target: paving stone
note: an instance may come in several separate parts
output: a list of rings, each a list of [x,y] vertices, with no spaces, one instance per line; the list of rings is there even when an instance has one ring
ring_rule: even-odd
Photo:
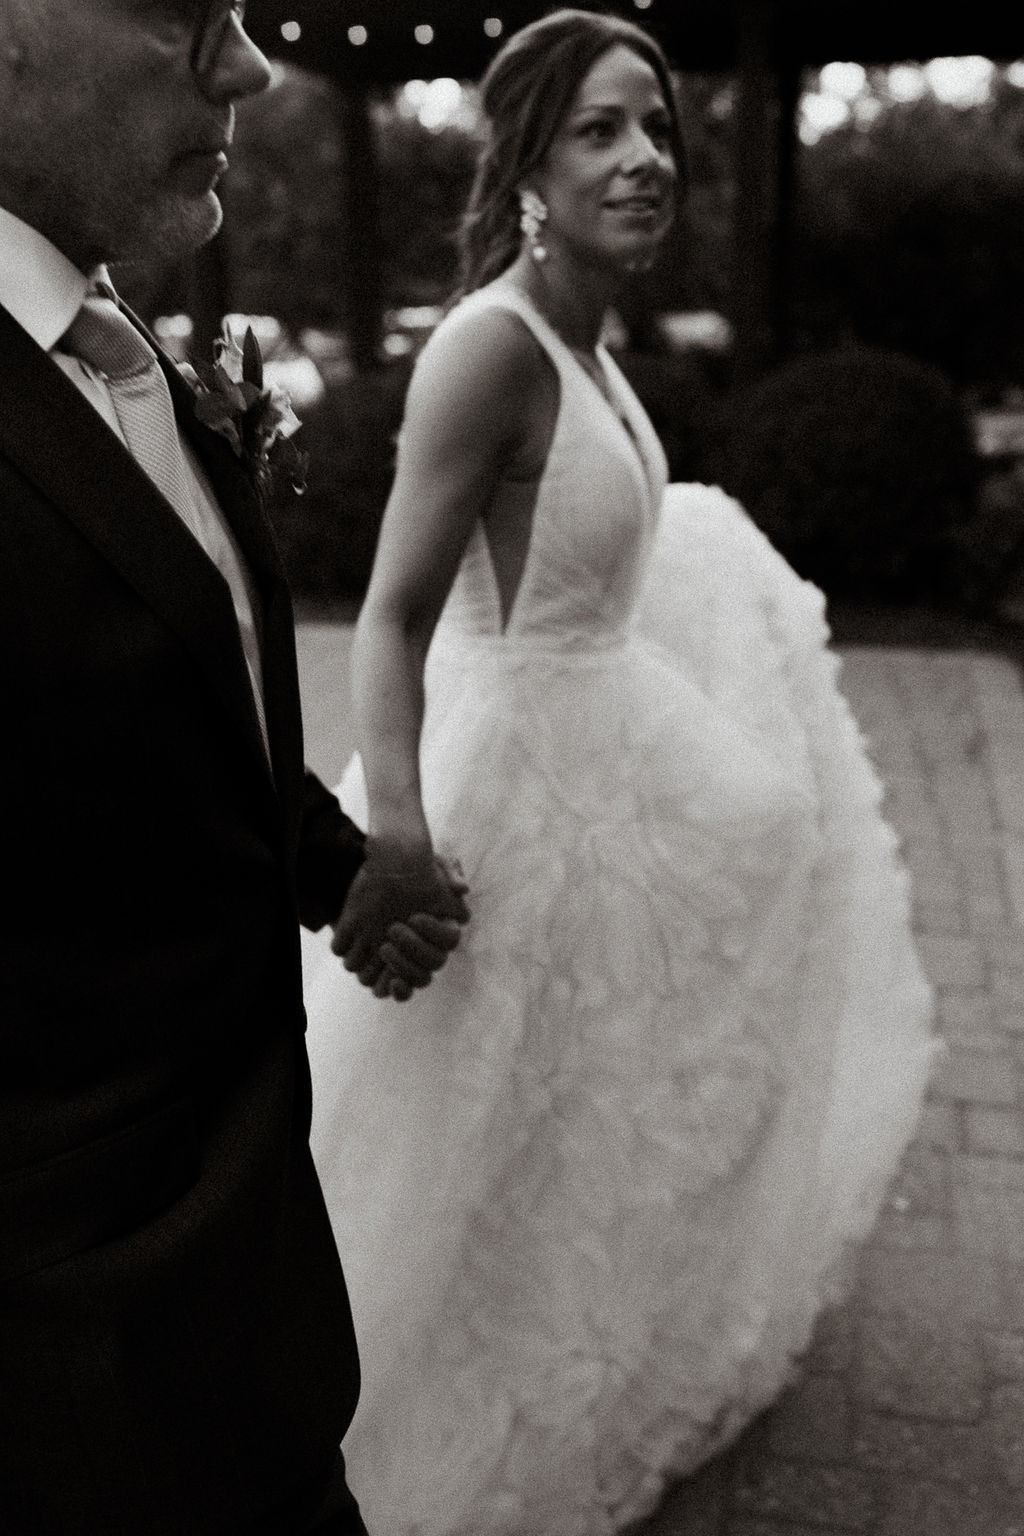
[[[1004,872],[1000,856],[1002,839],[998,831],[993,828],[986,834],[977,835],[968,841],[952,847],[952,855],[960,875],[979,896],[991,891],[1004,891]]]
[[[993,936],[985,940],[983,946],[991,967],[997,971],[1017,976],[1024,994],[1024,932],[1019,932],[1015,935],[1008,935]]]
[[[971,1152],[1024,1158],[1024,1119],[1019,1112],[968,1104],[964,1108],[967,1145]]]
[[[1024,926],[1024,915],[1018,908],[1015,897],[1007,880],[1006,884],[1008,908],[1007,916],[1001,919],[994,916],[989,917],[983,913],[971,919],[971,931],[981,938],[991,937],[1000,939],[1019,934]]]
[[[1003,1298],[1003,1319],[1011,1328],[1024,1328],[1024,1265],[1010,1261],[1000,1264],[1000,1275]]]
[[[992,998],[987,990],[960,992],[947,990],[940,994],[938,1000],[938,1017],[941,1031],[947,1039],[969,1041],[980,1035],[991,1035],[997,1028],[997,1014]]]
[[[1004,969],[999,969],[993,972],[990,984],[992,996],[997,1007],[1004,1004],[1012,1008],[1021,1008],[1024,1004],[1024,985],[1019,973]]]
[[[973,1252],[953,1252],[953,1259],[959,1273],[960,1311],[965,1327],[1000,1328],[1014,1325],[1014,1295],[1012,1283],[1007,1277],[1007,1261]]]
[[[992,1393],[991,1412],[995,1422],[995,1443],[998,1460],[1004,1478],[1010,1487],[1019,1494],[1024,1494],[1024,1385],[1002,1385]]]
[[[647,1519],[628,1527],[628,1536],[720,1536],[723,1526],[730,1457],[723,1455],[706,1464],[690,1477],[682,1480],[669,1489],[655,1513]]]
[[[925,1100],[915,1133],[914,1144],[951,1151],[959,1150],[963,1140],[960,1106],[953,1103]]]
[[[911,914],[911,924],[914,934],[942,936],[946,935],[965,936],[978,931],[965,914],[959,903],[950,905],[930,905],[919,901],[915,894]]]
[[[939,1318],[962,1315],[962,1273],[959,1258],[952,1252],[923,1253],[884,1248],[873,1240],[863,1254],[858,1286],[858,1299],[866,1309],[877,1312],[918,1313]]]
[[[1006,760],[998,765],[991,776],[993,795],[999,825],[1010,832],[1024,833],[1024,774],[1021,770],[1018,746],[1018,756],[1015,764]]]
[[[1019,827],[1004,834],[1001,850],[1001,861],[1013,911],[1019,925],[1024,926],[1024,833]]]
[[[947,843],[943,840],[932,842],[918,837],[909,843],[904,850],[904,859],[911,872],[915,888],[919,881],[931,878],[948,883],[958,889],[960,885],[960,868],[956,860],[952,857]]]
[[[935,1215],[918,1215],[886,1207],[875,1226],[874,1239],[878,1246],[902,1250],[915,1250],[935,1251],[948,1249],[952,1242],[950,1221],[946,1217]]]
[[[736,1487],[733,1497],[735,1513],[800,1523],[836,1531],[870,1532],[876,1515],[876,1502],[872,1479],[859,1469],[807,1464],[778,1458],[770,1458],[746,1471]]]
[[[1003,837],[998,832],[987,835],[975,835],[952,846],[952,851],[958,870],[968,885],[979,893],[1003,889],[1005,872],[1001,856]]]
[[[1007,1035],[1018,1040],[1024,1039],[1024,992],[1012,1000],[996,1000],[996,1017],[999,1029]]]
[[[955,1227],[959,1244],[963,1250],[1024,1262],[1024,1163],[997,1157],[962,1157],[954,1158],[952,1183]]]
[[[980,1349],[972,1333],[965,1334],[946,1317],[910,1316],[900,1312],[865,1314],[861,1322],[860,1355],[855,1372],[859,1402],[869,1410],[928,1418],[946,1423],[970,1423],[978,1420],[983,1408],[983,1376]]]
[[[811,1527],[803,1524],[797,1525],[788,1520],[781,1523],[773,1520],[741,1518],[737,1520],[730,1520],[725,1527],[725,1536],[821,1536],[822,1526]]]
[[[941,1483],[894,1480],[883,1516],[877,1528],[877,1536],[1024,1536],[1024,1520],[1011,1494],[988,1485],[983,1499]]]
[[[940,988],[947,987],[960,991],[983,987],[987,979],[983,953],[980,942],[976,938],[951,935],[921,935],[918,941],[918,948],[926,973],[933,984]]]
[[[937,1098],[944,1098],[997,1107],[1016,1107],[1020,1102],[1020,1088],[1016,1062],[1012,1052],[1005,1050],[998,1054],[972,1051],[961,1046],[951,1046],[941,1064],[933,1084],[933,1090]]]
[[[1011,915],[1011,904],[1009,896],[1001,893],[981,892],[969,889],[966,896],[967,922],[968,930],[973,934],[978,936],[1004,931],[1007,921]]]
[[[955,778],[937,777],[934,787],[934,800],[939,816],[945,820],[951,845],[954,849],[961,844],[973,845],[980,839],[993,838],[997,827],[996,812],[985,783],[965,782],[962,768]]]
[[[842,1373],[848,1369],[853,1358],[854,1338],[854,1321],[852,1311],[849,1307],[839,1308],[833,1306],[819,1315],[810,1348],[801,1363],[805,1372],[822,1373]]]
[[[937,1424],[894,1415],[868,1412],[858,1416],[853,1441],[853,1450],[857,1464],[872,1472],[903,1478],[927,1478],[955,1485],[976,1494],[985,1484],[991,1464],[990,1428],[984,1421],[968,1425]]]
[[[926,779],[898,774],[888,774],[885,780],[882,807],[883,814],[902,840],[909,844],[919,839],[930,842],[945,841],[946,830],[937,809],[930,796]]]
[[[851,1436],[851,1415],[848,1391],[843,1378],[811,1374],[785,1392],[766,1417],[768,1443],[774,1455],[800,1460],[831,1462],[847,1460],[850,1452]]]
[[[978,1032],[958,1040],[948,1038],[946,1042],[950,1052],[960,1051],[976,1058],[996,1059],[1013,1057],[1013,1070],[1016,1071],[1016,1042],[1008,1038],[996,1028],[993,1032]]]
[[[950,1156],[945,1150],[914,1142],[906,1151],[890,1190],[889,1204],[895,1209],[912,1214],[947,1214],[950,1209]]]
[[[981,1335],[986,1368],[990,1376],[998,1380],[1024,1383],[1024,1332],[988,1330]]]
[[[951,908],[957,910],[965,893],[965,883],[959,872],[953,869],[946,873],[933,872],[925,874],[911,867],[912,894],[915,902],[923,907]]]

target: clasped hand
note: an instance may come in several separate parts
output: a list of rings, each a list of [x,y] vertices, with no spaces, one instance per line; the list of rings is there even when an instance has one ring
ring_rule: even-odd
[[[467,888],[457,864],[437,856],[428,844],[409,847],[389,839],[367,837],[365,860],[352,884],[332,941],[332,949],[376,996],[406,1000],[415,989],[426,985],[458,944],[461,926],[470,918],[465,899]]]

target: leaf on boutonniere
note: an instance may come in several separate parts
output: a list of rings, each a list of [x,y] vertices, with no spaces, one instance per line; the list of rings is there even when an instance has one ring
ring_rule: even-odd
[[[242,442],[231,401],[226,399],[219,392],[204,387],[201,393],[197,394],[195,404],[195,414],[203,424],[226,437],[237,455],[242,456]]]
[[[276,385],[265,385],[263,358],[258,340],[250,325],[240,348],[226,321],[214,346],[214,363],[203,376],[188,368],[188,376],[196,395],[195,411],[199,421],[224,436],[247,468],[257,489],[264,495],[271,490],[275,466],[284,469],[296,494],[304,492],[309,456],[296,449],[289,439],[300,425],[287,393]]]
[[[262,355],[258,341],[251,326],[246,331],[243,346],[243,379],[248,383],[254,386],[257,392],[261,392],[264,387],[264,373]]]

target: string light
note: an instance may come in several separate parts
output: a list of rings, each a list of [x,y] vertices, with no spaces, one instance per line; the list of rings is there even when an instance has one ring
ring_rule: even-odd
[[[634,5],[637,9],[644,10],[649,9],[653,3],[653,0],[633,0]]]
[[[496,38],[500,36],[504,29],[504,25],[501,19],[496,17],[489,17],[483,21],[483,30],[487,37],[492,38]]]
[[[301,37],[302,29],[299,22],[292,20],[281,24],[280,30],[283,40],[289,43],[297,43]]]
[[[414,30],[414,36],[417,42],[422,45],[429,45],[434,39],[434,28],[428,24],[420,24]]]
[[[365,26],[359,25],[353,25],[348,30],[348,38],[350,43],[354,46],[362,46],[368,41],[368,32]]]

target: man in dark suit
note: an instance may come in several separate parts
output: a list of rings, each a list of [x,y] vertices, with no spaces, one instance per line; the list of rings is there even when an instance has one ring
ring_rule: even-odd
[[[345,913],[346,932],[392,940],[385,958],[406,987],[424,984],[454,943],[466,908],[441,869],[404,892],[387,881],[386,861],[303,766],[290,603],[253,480],[227,440],[199,423],[191,390],[165,357],[151,371],[166,401],[173,486],[146,453],[121,375],[90,352],[80,318],[93,311],[133,352],[142,331],[111,296],[103,263],[155,251],[183,254],[214,234],[221,214],[214,189],[232,133],[234,101],[267,85],[269,66],[242,30],[242,7],[219,0],[0,0],[0,694],[5,728],[0,771],[0,862],[7,901],[0,933],[0,1530],[7,1536],[289,1536],[305,1531],[362,1532],[337,1453],[358,1394],[358,1363],[343,1278],[308,1148],[310,1085],[303,1040],[298,920],[315,929]]]

